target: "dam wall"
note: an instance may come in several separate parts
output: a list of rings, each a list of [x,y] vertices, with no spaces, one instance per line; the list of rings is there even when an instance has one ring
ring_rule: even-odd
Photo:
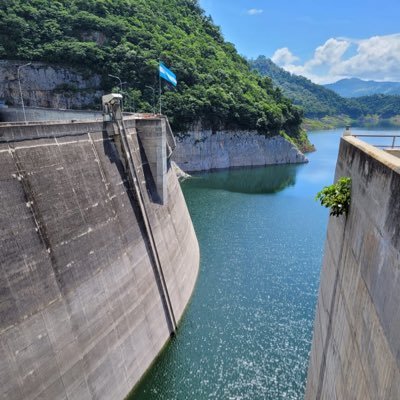
[[[269,138],[252,131],[221,131],[213,133],[211,130],[194,130],[177,138],[177,145],[173,159],[182,170],[190,172],[235,167],[248,166],[260,166],[278,164],[302,163],[307,162],[307,158],[292,144],[281,136],[277,136]]]
[[[137,166],[137,180],[141,186],[143,201],[162,271],[155,264],[142,209],[126,173],[126,169],[115,138],[116,124],[101,121],[0,126],[0,260],[1,264],[0,297],[0,398],[13,400],[46,399],[124,399],[149,367],[171,335],[171,320],[179,321],[193,291],[199,267],[199,252],[198,243],[180,186],[168,162],[164,171],[164,206],[152,198],[157,190],[140,137],[152,125],[163,136],[162,118],[141,120],[134,117],[126,117],[125,128],[129,147]]]
[[[15,123],[15,122],[24,123],[25,119],[29,122],[38,122],[61,121],[67,121],[72,122],[82,120],[102,120],[102,112],[100,111],[75,110],[65,109],[66,110],[58,109],[53,109],[37,107],[25,107],[25,114],[21,107],[0,107],[0,123],[4,123],[8,122]]]
[[[400,159],[350,136],[345,136],[341,141],[335,177],[349,176],[352,180],[351,203],[349,216],[330,217],[327,235],[315,321],[305,400],[320,399],[358,399],[363,400],[400,399],[400,185]]]

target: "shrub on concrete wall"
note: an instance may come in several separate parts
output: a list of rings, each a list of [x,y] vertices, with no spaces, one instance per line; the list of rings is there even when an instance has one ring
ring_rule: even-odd
[[[330,208],[330,215],[338,217],[343,214],[348,215],[351,199],[351,177],[341,177],[336,183],[325,187],[317,194],[316,199],[320,201],[321,205],[327,208]]]

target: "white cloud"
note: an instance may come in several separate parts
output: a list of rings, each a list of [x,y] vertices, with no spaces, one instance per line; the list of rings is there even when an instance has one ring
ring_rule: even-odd
[[[349,47],[350,43],[344,40],[339,40],[332,38],[326,41],[323,45],[316,48],[313,59],[309,60],[306,64],[308,64],[308,68],[310,68],[325,64],[329,65],[333,65],[340,61],[342,57]]]
[[[348,77],[357,77],[363,79],[386,81],[400,81],[400,33],[395,35],[377,36],[360,40],[344,38],[330,38],[322,45],[315,49],[313,57],[302,64],[299,62],[299,58],[292,54],[288,48],[277,49],[271,59],[289,72],[305,76],[317,83],[327,83]],[[351,49],[351,54],[345,54]]]
[[[253,9],[249,9],[245,12],[249,15],[258,15],[263,13],[264,11],[263,9],[259,9],[251,8]]]
[[[352,57],[334,65],[331,72],[338,75],[344,75],[356,76],[364,79],[387,80],[400,81],[400,34],[395,35],[381,36],[370,37],[372,38],[357,41],[357,53]]]
[[[291,64],[299,60],[299,58],[293,55],[287,47],[283,48],[281,48],[275,51],[275,52],[271,58],[272,61],[277,64],[281,66],[282,65],[286,65]]]

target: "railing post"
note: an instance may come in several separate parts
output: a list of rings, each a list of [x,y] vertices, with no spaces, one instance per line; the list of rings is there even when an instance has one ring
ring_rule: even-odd
[[[350,129],[350,125],[346,125],[345,130],[343,134],[343,136],[352,136],[352,133]]]
[[[392,147],[393,149],[395,146],[395,144],[396,136],[393,136]]]

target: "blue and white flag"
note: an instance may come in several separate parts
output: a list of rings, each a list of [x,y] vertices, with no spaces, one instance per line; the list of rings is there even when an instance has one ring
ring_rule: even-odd
[[[177,85],[177,79],[175,74],[171,71],[161,62],[160,61],[159,67],[159,71],[160,77],[161,77],[175,86]]]

